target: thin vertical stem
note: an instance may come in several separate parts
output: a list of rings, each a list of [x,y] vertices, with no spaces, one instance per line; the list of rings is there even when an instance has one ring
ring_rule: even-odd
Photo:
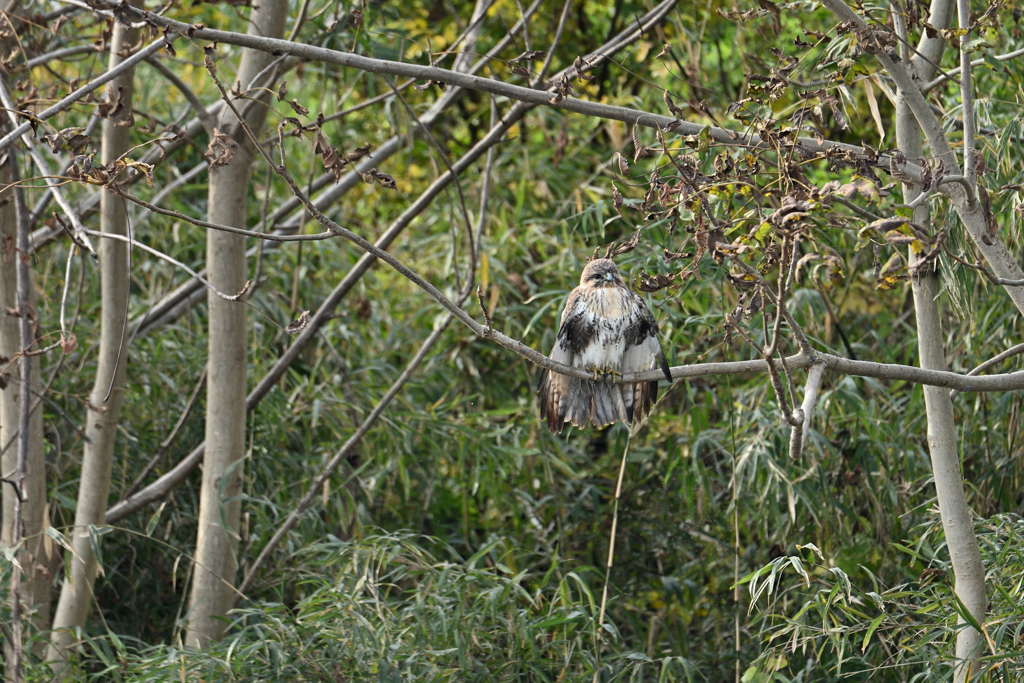
[[[977,179],[976,161],[977,151],[975,145],[975,127],[972,68],[971,57],[968,47],[971,37],[970,27],[971,17],[970,0],[958,0],[958,16],[960,28],[967,30],[960,38],[960,54],[961,68],[960,79],[964,136],[964,175],[973,188]]]
[[[740,549],[738,515],[738,499],[737,492],[738,482],[734,471],[733,478],[732,495],[734,538],[734,603],[735,607],[734,622],[735,683],[740,683],[741,676],[740,650],[741,652],[740,635],[741,630],[740,623],[740,612],[739,563]]]
[[[607,603],[608,590],[614,559],[615,542],[616,538],[619,506],[623,479],[632,435],[632,431],[628,434],[625,447],[623,452],[619,470],[613,506],[613,517],[609,543],[609,548],[606,566],[606,573],[602,595],[598,624],[599,628],[603,627]]]
[[[18,455],[15,482],[17,490],[14,505],[14,515],[11,545],[16,557],[23,538],[23,505],[27,498],[26,475],[30,444],[31,390],[31,365],[28,353],[31,349],[33,336],[32,325],[33,316],[30,307],[29,232],[28,219],[29,215],[20,183],[21,179],[15,152],[8,154],[14,193],[17,228],[17,251],[15,258],[17,265],[17,304],[20,321],[21,351],[20,368],[19,429]],[[13,681],[19,683],[24,679],[21,602],[21,563],[15,560],[12,564],[11,586],[13,633],[12,643]]]

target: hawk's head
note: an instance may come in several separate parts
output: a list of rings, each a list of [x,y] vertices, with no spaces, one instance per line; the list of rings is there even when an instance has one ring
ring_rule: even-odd
[[[613,261],[609,259],[596,259],[589,262],[582,273],[580,281],[580,286],[601,287],[615,286],[626,287],[625,283]]]

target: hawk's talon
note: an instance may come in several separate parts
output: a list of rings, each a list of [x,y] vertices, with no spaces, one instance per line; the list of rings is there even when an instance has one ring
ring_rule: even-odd
[[[606,379],[610,383],[614,383],[622,378],[622,373],[614,369],[606,370],[604,374]]]
[[[602,374],[601,370],[595,366],[591,365],[588,365],[583,368],[591,374],[591,381],[595,382],[600,381]]]

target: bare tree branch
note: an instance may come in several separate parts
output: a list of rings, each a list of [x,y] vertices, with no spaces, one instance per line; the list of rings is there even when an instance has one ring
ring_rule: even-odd
[[[38,152],[30,136],[23,136],[23,142],[30,157],[61,208],[67,217],[73,229],[75,238],[80,241],[82,246],[95,257],[96,253],[91,243],[85,235],[85,229],[74,210],[65,197],[58,183],[52,176],[52,172]],[[17,116],[14,104],[11,99],[4,81],[0,77],[0,99],[13,125],[17,127]],[[28,225],[28,216],[26,212],[25,221]]]
[[[31,69],[48,63],[57,60],[63,61],[68,57],[85,53],[93,53],[100,54],[94,45],[79,45],[58,49],[32,58],[20,65],[16,65],[15,69],[19,71]]]
[[[949,77],[956,76],[961,72],[962,67],[956,67],[922,85],[921,89],[924,94],[930,91],[930,90],[948,80]],[[1024,55],[1024,48],[1023,48],[1004,54],[993,57],[998,61],[1005,62]],[[978,59],[968,62],[972,66],[980,66],[985,64],[985,59]]]
[[[1013,281],[1024,279],[1024,272],[1010,253],[1003,241],[989,234],[988,220],[971,182],[964,179],[965,188],[956,182],[944,184],[944,193],[949,197],[963,224],[997,277]],[[915,117],[931,148],[933,155],[943,161],[947,172],[954,176],[960,174],[960,167],[940,124],[917,84],[903,63],[894,63],[882,48],[875,45],[868,47],[881,65],[897,85],[899,94]],[[840,20],[850,23],[860,31],[871,31],[865,21],[842,0],[821,0]],[[1024,287],[1006,285],[1008,295],[1019,310],[1024,313]]]
[[[960,56],[961,68],[960,81],[964,142],[964,173],[967,183],[967,191],[971,192],[976,183],[977,177],[976,163],[977,151],[975,143],[976,134],[974,108],[974,87],[972,75],[969,44],[971,40],[971,10],[969,0],[957,0],[959,26],[965,32],[960,38]]]
[[[434,81],[543,106],[549,106],[585,115],[622,121],[632,125],[662,129],[681,135],[695,135],[707,130],[712,141],[721,145],[771,149],[758,135],[737,133],[720,128],[700,125],[638,110],[554,95],[545,91],[515,85],[440,68],[371,58],[319,47],[239,33],[202,28],[194,29],[187,24],[132,8],[132,12],[141,19],[183,33],[188,30],[194,38],[279,53],[286,53],[305,59],[341,65],[371,72]],[[797,138],[797,144],[800,150],[810,155],[823,154],[830,149],[862,155],[878,168],[888,171],[895,163],[895,159],[887,155],[873,155],[862,147],[808,138]],[[638,22],[640,26],[613,44],[584,59],[584,71],[593,69],[624,42],[632,40],[638,31],[645,30],[674,3],[666,0]],[[921,179],[921,169],[912,164],[907,164],[899,169],[912,178]],[[574,76],[576,68],[569,68],[567,76]]]
[[[1024,343],[1013,346],[994,357],[986,361],[967,373],[968,377],[977,376],[989,368],[994,366],[1011,357],[1021,354],[1024,350]],[[955,399],[960,392],[959,390],[955,389],[950,392],[950,400]]]
[[[38,114],[33,114],[33,120],[41,122],[50,118],[56,114],[64,111],[86,95],[114,79],[140,62],[159,51],[165,45],[165,39],[161,37],[118,64],[115,68],[108,70],[96,78],[81,86],[68,95]],[[32,122],[25,122],[0,139],[0,150],[6,149],[15,140],[20,137],[32,127]]]
[[[801,418],[800,427],[794,427],[791,434],[790,449],[790,457],[794,459],[799,458],[802,452],[807,436],[810,432],[812,414],[817,404],[819,391],[825,368],[825,363],[810,364],[805,385],[803,402],[800,407],[793,412]]]
[[[110,190],[130,201],[144,207],[150,212],[180,219],[199,227],[233,233],[268,241],[284,242],[320,241],[335,237],[331,232],[324,232],[311,235],[280,235],[273,233],[265,233],[207,221],[188,216],[177,211],[162,208],[132,195],[117,186],[112,186]]]
[[[239,301],[248,289],[248,285],[236,294],[228,294],[217,289],[208,281],[185,264],[158,250],[127,236],[110,233],[104,233],[99,231],[87,230],[86,234],[99,238],[112,239],[127,243],[131,246],[136,247],[183,270],[219,297],[227,301]]]

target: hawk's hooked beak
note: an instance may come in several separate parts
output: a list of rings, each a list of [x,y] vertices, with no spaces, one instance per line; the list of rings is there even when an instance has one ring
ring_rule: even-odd
[[[614,276],[611,272],[607,272],[605,278],[606,280],[610,282],[614,280]]]

